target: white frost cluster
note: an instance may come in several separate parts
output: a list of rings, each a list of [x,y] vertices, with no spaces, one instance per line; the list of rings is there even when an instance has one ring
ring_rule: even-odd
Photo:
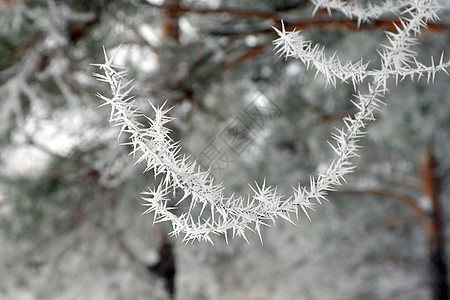
[[[389,78],[402,79],[409,75],[411,78],[425,76],[431,81],[437,71],[446,71],[450,63],[444,63],[442,57],[438,64],[433,63],[428,67],[416,61],[415,54],[410,48],[416,42],[415,37],[426,24],[437,19],[438,4],[432,0],[400,1],[386,1],[382,6],[368,6],[362,9],[351,2],[336,0],[313,0],[317,9],[339,10],[345,15],[363,22],[389,12],[400,15],[400,23],[395,33],[387,32],[389,44],[380,52],[381,62],[380,70],[367,70],[368,65],[361,60],[355,63],[349,62],[342,64],[335,54],[328,58],[324,53],[323,48],[303,39],[299,32],[275,29],[280,37],[274,43],[278,52],[290,57],[298,58],[308,66],[313,66],[327,78],[327,83],[335,85],[338,80],[353,83],[356,93],[352,101],[358,110],[357,114],[343,118],[344,127],[336,129],[332,136],[333,142],[329,143],[337,156],[331,163],[325,172],[316,176],[311,175],[309,185],[303,186],[299,185],[293,188],[293,195],[287,197],[278,193],[277,187],[268,186],[265,182],[251,186],[254,194],[246,196],[225,196],[223,184],[215,184],[208,171],[203,171],[197,166],[196,162],[181,154],[179,143],[172,140],[166,124],[173,119],[167,115],[169,108],[152,106],[155,112],[155,118],[149,118],[144,116],[134,104],[134,98],[131,94],[130,81],[125,81],[126,71],[112,63],[114,58],[108,58],[105,50],[105,63],[95,65],[103,72],[93,74],[98,80],[108,83],[112,92],[112,97],[97,94],[111,109],[110,124],[120,128],[120,132],[129,134],[131,140],[127,143],[133,147],[132,155],[138,157],[137,163],[145,162],[147,171],[153,171],[155,176],[160,176],[160,184],[142,194],[148,208],[145,213],[154,213],[154,222],[170,221],[173,228],[172,235],[177,236],[182,235],[185,242],[200,240],[212,241],[213,234],[235,237],[240,236],[247,240],[246,235],[249,230],[257,233],[261,237],[261,227],[280,218],[292,222],[292,216],[298,217],[300,209],[309,218],[308,211],[314,209],[314,204],[326,200],[327,193],[334,190],[354,168],[349,159],[357,156],[358,140],[365,134],[363,130],[368,122],[374,120],[374,111],[380,109],[383,104],[382,99],[387,91],[386,83]],[[368,80],[366,93],[360,92],[358,86]],[[139,124],[138,119],[144,117],[148,120],[148,124]],[[186,211],[182,211],[180,207],[187,207]]]
[[[336,0],[311,0],[315,6],[313,14],[315,14],[318,10],[322,8],[326,9],[330,15],[332,10],[336,10],[340,12],[350,19],[355,18],[357,19],[358,26],[362,23],[368,22],[372,19],[377,19],[383,15],[388,14],[392,14],[396,15],[400,14],[403,9],[411,6],[412,1],[408,0],[388,0],[384,1],[381,5],[375,5],[368,3],[367,7],[362,7],[358,1]]]

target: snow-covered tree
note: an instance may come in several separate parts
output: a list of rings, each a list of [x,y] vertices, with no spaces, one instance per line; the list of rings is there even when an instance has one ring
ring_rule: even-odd
[[[317,2],[331,7],[332,15],[320,7],[312,18],[315,4],[302,1],[3,1],[0,11],[2,24],[1,63],[1,205],[1,263],[0,298],[100,298],[167,299],[175,274],[176,299],[363,299],[424,299],[427,292],[427,242],[420,227],[404,220],[425,220],[430,211],[420,185],[418,157],[425,144],[431,147],[439,164],[434,175],[442,177],[441,192],[445,194],[448,139],[448,76],[437,71],[435,81],[428,86],[426,79],[410,81],[408,77],[396,84],[394,78],[386,83],[390,90],[382,100],[387,104],[374,114],[378,121],[363,130],[369,133],[360,140],[361,149],[351,161],[358,166],[340,191],[327,196],[333,201],[308,212],[312,222],[300,216],[297,227],[278,221],[275,228],[260,227],[264,245],[259,244],[258,235],[247,234],[251,247],[244,241],[211,236],[216,246],[200,243],[185,246],[180,240],[165,237],[172,229],[170,223],[152,226],[153,215],[144,216],[139,193],[145,186],[158,187],[164,174],[144,173],[129,154],[134,145],[117,146],[117,132],[105,124],[110,112],[93,95],[97,91],[109,98],[109,86],[96,83],[89,73],[98,71],[89,64],[103,61],[102,44],[110,56],[121,43],[115,63],[129,70],[124,82],[134,77],[136,104],[143,113],[135,118],[148,130],[148,116],[154,122],[153,107],[174,107],[168,114],[171,141],[180,141],[184,153],[206,170],[210,166],[215,183],[223,181],[224,197],[252,192],[252,188],[276,186],[278,194],[292,194],[291,187],[308,181],[310,174],[325,173],[333,157],[326,141],[333,127],[342,128],[341,118],[358,112],[348,100],[359,89],[379,75],[376,70],[398,71],[396,65],[380,61],[381,44],[390,44],[382,30],[397,32],[392,22],[401,27],[397,14],[412,7],[403,1],[395,14],[380,14],[393,7],[377,2],[379,9],[361,9],[348,21],[350,5],[340,1]],[[447,47],[445,11],[439,11],[443,21],[429,22],[411,49],[418,52],[410,69],[430,67],[432,55],[437,69],[442,50]],[[271,42],[279,37],[272,25],[285,37],[304,44],[303,55],[321,55],[314,44],[325,44],[328,59],[336,49],[342,62],[353,60],[352,65],[318,60],[321,70],[332,70],[332,76],[315,75],[314,65],[307,69],[297,56],[287,59],[276,55]],[[228,131],[238,124],[245,124],[250,130],[240,149],[229,147],[234,141]],[[367,78],[346,77],[348,83],[341,83],[342,76],[355,73],[369,61]],[[189,211],[189,195],[174,212],[177,217]],[[129,143],[128,127],[119,142]],[[185,194],[166,195],[177,202]],[[290,33],[296,26],[304,37]],[[211,208],[206,207],[203,215],[207,218]],[[192,210],[196,217],[202,206]],[[303,202],[305,208],[314,201]]]

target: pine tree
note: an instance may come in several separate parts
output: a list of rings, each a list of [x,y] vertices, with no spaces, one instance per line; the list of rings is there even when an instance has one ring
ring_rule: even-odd
[[[164,237],[171,229],[169,223],[152,226],[153,216],[143,216],[139,192],[146,186],[157,187],[161,180],[151,172],[141,174],[145,166],[131,166],[135,160],[128,156],[134,145],[117,146],[115,129],[109,129],[106,123],[109,113],[93,95],[97,91],[108,97],[109,87],[94,81],[90,74],[95,69],[88,64],[102,62],[101,44],[111,53],[121,44],[115,63],[128,69],[138,96],[135,103],[144,113],[135,118],[147,128],[148,120],[143,116],[156,117],[151,107],[174,107],[167,117],[170,140],[181,141],[183,154],[189,155],[206,169],[210,167],[215,182],[224,181],[225,193],[247,194],[252,191],[245,183],[256,181],[252,188],[266,195],[276,185],[278,194],[290,194],[291,187],[308,180],[309,174],[325,173],[331,151],[326,142],[333,127],[341,127],[340,119],[357,111],[349,101],[360,78],[344,76],[368,65],[369,70],[381,69],[382,65],[374,48],[387,43],[383,30],[396,32],[392,22],[399,18],[389,14],[376,21],[363,14],[352,16],[353,22],[347,22],[336,9],[341,1],[330,1],[332,16],[320,7],[312,18],[314,6],[303,1],[226,1],[215,6],[210,2],[170,1],[160,4],[144,1],[6,1],[1,8],[0,78],[1,82],[1,199],[2,223],[0,256],[5,272],[0,272],[0,298],[18,298],[20,293],[27,293],[33,298],[69,298],[73,297],[166,299],[164,280],[170,288],[171,268],[175,267],[175,299],[237,299],[255,297],[271,299],[388,298],[423,299],[427,297],[427,246],[421,225],[431,212],[421,184],[419,156],[425,144],[431,146],[437,162],[435,174],[443,196],[446,190],[448,127],[447,77],[437,71],[435,82],[428,85],[426,78],[416,81],[386,82],[390,89],[379,112],[374,115],[378,120],[367,128],[368,134],[360,140],[359,157],[351,158],[358,167],[347,177],[348,185],[328,196],[332,201],[309,212],[310,219],[299,217],[299,228],[279,221],[276,228],[260,227],[264,245],[260,245],[258,235],[247,234],[250,243],[213,236],[215,247],[202,243],[185,246],[179,240]],[[286,59],[274,53],[272,41],[279,37],[273,27],[289,37],[298,38],[291,30],[300,30],[307,55],[320,55],[314,44],[326,44],[326,57],[331,57],[335,48],[342,62],[350,59],[357,64],[331,64],[341,70],[332,76],[315,75],[314,65],[307,70],[296,56]],[[428,22],[429,30],[423,29],[414,46],[417,60],[426,75],[425,65],[438,67],[441,52],[447,45],[448,37],[440,33],[446,22]],[[242,121],[252,130],[243,148],[230,149],[225,129]],[[208,165],[204,150],[218,148],[225,170],[216,162]],[[257,104],[271,104],[271,118],[260,118]],[[39,155],[22,174],[17,171],[31,152]],[[128,143],[130,135],[124,132],[118,143]],[[187,212],[189,207],[181,205],[176,214]],[[406,197],[411,205],[398,204]],[[327,61],[322,61],[323,70],[327,69]],[[342,75],[349,83],[341,83]]]

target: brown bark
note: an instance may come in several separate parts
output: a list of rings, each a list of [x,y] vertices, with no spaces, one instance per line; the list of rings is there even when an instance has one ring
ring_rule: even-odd
[[[163,10],[162,20],[163,34],[164,37],[170,38],[178,42],[180,34],[179,25],[179,16],[182,11],[180,5],[180,0],[166,0]]]
[[[429,259],[431,294],[431,300],[445,300],[449,299],[448,272],[445,251],[445,244],[443,232],[443,226],[442,209],[439,198],[439,177],[438,179],[435,173],[436,167],[437,166],[435,157],[430,149],[427,149],[422,153],[421,166],[422,190],[425,197],[429,200],[431,205],[430,216],[431,222],[426,231],[428,236],[429,244]]]
[[[295,28],[300,29],[304,28],[317,29],[329,31],[355,30],[366,30],[389,31],[395,32],[396,30],[395,25],[402,27],[399,19],[386,19],[374,20],[369,23],[363,23],[358,27],[356,22],[346,19],[338,20],[330,18],[321,18],[313,17],[313,18],[302,20],[285,25],[287,30],[292,30]],[[428,30],[435,32],[442,32],[448,34],[449,30],[449,25],[441,23],[436,23],[428,22]]]

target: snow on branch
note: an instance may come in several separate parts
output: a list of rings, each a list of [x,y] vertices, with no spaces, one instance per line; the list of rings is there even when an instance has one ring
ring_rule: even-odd
[[[372,19],[379,19],[382,15],[390,13],[395,15],[399,15],[403,9],[411,5],[411,0],[387,0],[380,5],[375,5],[368,3],[367,7],[362,7],[357,1],[339,0],[311,0],[315,6],[313,14],[314,14],[320,9],[326,9],[331,16],[331,10],[335,10],[339,11],[343,14],[348,18],[357,18],[358,28],[361,23],[369,22],[371,18]]]
[[[325,76],[327,85],[331,84],[335,87],[337,79],[338,79],[345,83],[350,78],[354,86],[355,86],[364,80],[367,75],[366,69],[369,63],[364,64],[362,59],[355,63],[348,61],[343,66],[335,52],[330,58],[326,57],[324,53],[325,48],[317,44],[313,45],[311,41],[304,40],[303,36],[299,34],[300,31],[293,31],[289,32],[285,30],[283,21],[281,31],[274,27],[273,27],[280,37],[274,43],[278,53],[288,57],[293,57],[299,59],[309,68],[311,65],[315,67],[317,71]]]
[[[97,79],[109,84],[112,96],[96,95],[111,107],[110,124],[120,129],[120,134],[125,133],[129,135],[129,144],[133,149],[131,154],[137,158],[136,163],[142,163],[146,165],[145,171],[152,171],[159,180],[160,184],[142,193],[142,198],[148,208],[143,214],[154,213],[154,223],[170,221],[172,225],[172,235],[177,236],[182,235],[185,242],[191,242],[196,240],[213,242],[212,235],[224,235],[225,238],[239,236],[247,240],[247,231],[256,232],[261,238],[261,228],[280,218],[293,222],[292,218],[302,211],[309,218],[308,212],[314,209],[314,204],[327,200],[327,194],[345,181],[345,176],[356,167],[350,162],[353,157],[357,156],[358,142],[365,134],[364,130],[368,122],[374,120],[374,111],[379,110],[384,104],[382,100],[387,91],[386,82],[388,78],[420,77],[425,76],[432,79],[437,71],[445,71],[449,66],[449,62],[444,63],[442,56],[438,64],[433,63],[429,68],[417,61],[411,47],[416,42],[414,38],[429,20],[436,20],[438,5],[433,0],[400,1],[396,2],[388,1],[381,6],[372,6],[362,9],[345,1],[333,0],[315,0],[316,7],[324,7],[330,9],[338,9],[348,16],[354,16],[363,21],[389,11],[401,14],[401,26],[397,26],[397,33],[387,32],[389,44],[380,53],[382,69],[367,71],[367,65],[362,62],[341,64],[336,55],[327,59],[322,48],[304,40],[298,32],[287,32],[284,27],[275,30],[280,36],[274,43],[279,53],[302,60],[308,66],[312,66],[325,76],[327,83],[335,84],[337,80],[346,81],[351,80],[355,87],[355,95],[352,102],[357,109],[356,115],[344,117],[342,128],[336,128],[329,143],[336,156],[325,172],[316,176],[311,175],[308,185],[294,187],[292,196],[285,196],[278,193],[277,187],[267,186],[265,181],[251,185],[253,195],[239,196],[226,196],[224,186],[215,183],[209,171],[202,171],[196,162],[181,154],[181,148],[178,142],[173,141],[170,136],[170,129],[165,126],[173,119],[167,115],[170,109],[150,103],[155,113],[155,118],[146,118],[149,124],[141,124],[137,119],[142,119],[143,115],[134,103],[131,81],[126,81],[126,70],[113,64],[114,57],[109,58],[105,53],[105,62],[97,65],[101,72],[93,74]],[[368,77],[367,92],[363,94],[358,88]]]

